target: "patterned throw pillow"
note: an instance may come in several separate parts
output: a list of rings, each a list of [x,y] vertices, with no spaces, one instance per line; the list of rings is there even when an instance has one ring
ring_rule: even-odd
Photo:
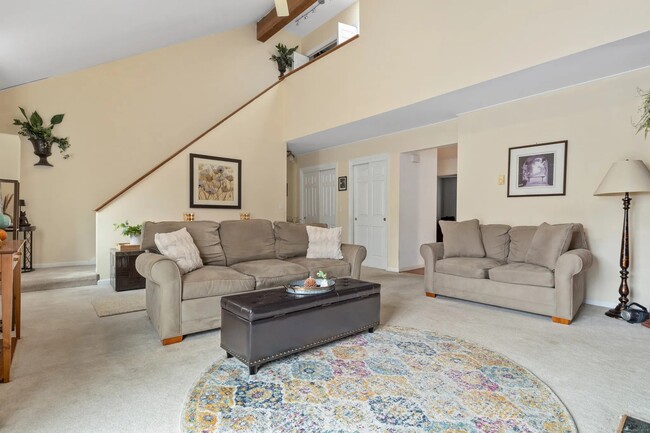
[[[309,241],[306,258],[317,258],[340,259],[344,259],[341,250],[341,227],[332,228],[330,229],[310,226],[306,226]]]
[[[175,261],[179,268],[182,274],[190,272],[203,266],[199,251],[187,229],[184,227],[177,231],[169,233],[156,233],[154,239],[155,244],[161,253]]]

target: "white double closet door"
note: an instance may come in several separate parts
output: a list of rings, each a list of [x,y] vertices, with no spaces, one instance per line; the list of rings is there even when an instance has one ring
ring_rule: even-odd
[[[353,225],[353,243],[365,246],[367,250],[367,256],[363,266],[387,269],[387,192],[388,166],[386,157],[377,157],[366,161],[360,160],[351,162],[352,183],[351,198]]]
[[[337,186],[336,171],[335,167],[315,167],[302,170],[302,220],[306,223],[324,223],[331,227],[336,226],[336,196]]]

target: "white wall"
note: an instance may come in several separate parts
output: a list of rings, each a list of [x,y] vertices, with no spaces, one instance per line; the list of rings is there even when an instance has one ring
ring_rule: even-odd
[[[437,148],[414,152],[402,153],[400,157],[399,227],[399,271],[419,268],[423,267],[424,262],[419,252],[420,245],[424,243],[435,242],[435,233],[437,197]],[[420,162],[413,162],[414,157]]]
[[[459,124],[458,169],[458,220],[477,218],[483,223],[503,223],[513,225],[577,222],[585,226],[589,245],[595,257],[595,262],[588,275],[587,300],[592,303],[614,306],[618,297],[620,241],[623,215],[621,197],[613,196],[596,197],[592,195],[613,162],[627,158],[643,160],[650,164],[650,142],[635,132],[632,122],[638,118],[639,99],[636,88],[650,89],[650,68],[472,113],[461,117]],[[507,185],[497,186],[498,175],[507,173],[509,147],[568,139],[566,196],[507,198]],[[630,212],[631,263],[630,283],[632,299],[646,305],[650,304],[650,223],[650,194],[634,194]]]

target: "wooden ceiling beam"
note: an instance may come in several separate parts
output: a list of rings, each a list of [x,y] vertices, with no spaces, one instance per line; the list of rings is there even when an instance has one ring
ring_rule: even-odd
[[[289,11],[289,15],[285,17],[278,17],[275,8],[273,9],[257,23],[257,40],[261,42],[265,42],[291,22],[317,1],[315,0],[288,0]]]

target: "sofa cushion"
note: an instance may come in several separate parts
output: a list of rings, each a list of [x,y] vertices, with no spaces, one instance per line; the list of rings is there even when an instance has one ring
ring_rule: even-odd
[[[444,254],[444,258],[459,257],[474,257],[478,258],[485,257],[485,251],[481,237],[481,233],[479,227],[479,223],[477,219],[460,222],[448,221],[439,221],[440,226],[443,234]]]
[[[240,273],[233,269],[223,266],[205,266],[187,274],[182,277],[183,282],[182,297],[183,300],[194,299],[232,294],[241,292],[250,291],[255,289],[255,279],[251,276]]]
[[[437,261],[435,265],[435,272],[440,273],[453,275],[470,278],[480,279],[484,279],[488,278],[488,271],[492,268],[503,265],[503,263],[491,258],[479,258],[457,257],[455,258],[450,258]]]
[[[275,244],[277,258],[282,259],[306,255],[309,241],[305,224],[300,224],[277,221],[274,222]]]
[[[309,241],[306,257],[314,259],[322,258],[329,259],[342,259],[343,257],[341,250],[341,237],[342,229],[341,227],[329,228],[324,228],[311,226],[307,226],[307,230]]]
[[[546,223],[542,223],[538,228],[532,240],[531,245],[525,257],[525,263],[543,266],[551,270],[555,269],[556,263],[561,254],[565,253],[569,247],[572,235],[573,224],[564,224],[550,225]]]
[[[229,267],[234,264],[247,261],[267,259],[273,259],[276,257],[275,248],[275,238],[272,223],[267,220],[253,219],[255,220],[240,220],[222,221],[219,229],[222,245],[226,258],[226,263]]]
[[[508,256],[509,250],[510,238],[508,234],[511,226],[498,224],[491,224],[489,225],[480,225],[481,235],[486,257],[495,259],[500,261],[505,262]]]
[[[554,287],[554,273],[545,267],[532,264],[522,263],[512,263],[496,267],[489,270],[489,278],[494,281],[506,283],[538,286],[547,287]]]
[[[509,263],[516,262],[524,262],[526,255],[536,231],[537,231],[537,226],[514,226],[509,231],[510,242],[509,251],[507,262]]]
[[[180,230],[182,228],[186,228],[199,251],[203,264],[208,265],[225,265],[226,261],[219,234],[219,223],[212,221],[193,221],[189,222],[181,221],[173,221],[155,222],[147,221],[143,223],[142,242],[142,249],[149,250],[153,252],[160,253],[155,244],[154,238],[156,233],[168,233]]]
[[[281,286],[294,281],[307,278],[309,275],[307,268],[291,262],[274,259],[265,259],[238,263],[232,266],[232,268],[244,274],[255,277],[255,288],[265,288]]]
[[[333,278],[349,276],[351,275],[351,265],[347,261],[332,259],[309,259],[305,257],[294,257],[286,260],[290,262],[295,263],[308,269],[310,276],[315,277],[318,272],[322,271],[326,273],[328,278]]]
[[[156,233],[154,237],[154,241],[159,251],[164,255],[172,259],[176,263],[182,274],[185,274],[199,268],[203,267],[203,263],[199,251],[194,243],[192,236],[188,232],[186,228],[181,228],[180,230],[169,233]]]

